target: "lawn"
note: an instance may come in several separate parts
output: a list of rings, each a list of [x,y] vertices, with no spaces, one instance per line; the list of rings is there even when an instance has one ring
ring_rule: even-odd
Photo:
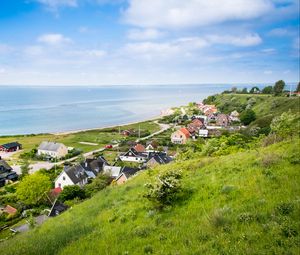
[[[69,147],[72,147],[80,149],[84,152],[95,150],[109,144],[114,140],[119,140],[124,137],[119,134],[119,126],[114,128],[107,128],[103,129],[86,131],[77,133],[56,135],[52,134],[46,134],[28,135],[20,136],[0,137],[0,144],[17,141],[23,145],[23,151],[29,151],[34,148],[38,146],[42,141],[53,141],[62,143]],[[159,125],[151,121],[147,121],[140,123],[122,126],[120,127],[120,131],[128,129],[138,130],[140,128],[141,132],[146,131],[152,133],[160,130]],[[81,144],[78,142],[85,142],[94,143],[99,144],[95,146],[93,145]],[[17,152],[19,153],[14,154],[13,158],[17,160],[22,152]]]

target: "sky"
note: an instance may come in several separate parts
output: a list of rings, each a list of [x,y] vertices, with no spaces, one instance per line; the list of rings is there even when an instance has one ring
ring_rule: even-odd
[[[299,0],[0,0],[0,85],[85,85],[172,84],[237,83],[272,83],[281,79],[287,82],[299,82]]]

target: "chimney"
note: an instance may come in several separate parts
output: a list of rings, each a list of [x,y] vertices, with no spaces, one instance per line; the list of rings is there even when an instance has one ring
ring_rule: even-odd
[[[85,168],[89,167],[88,166],[87,160],[85,163]]]

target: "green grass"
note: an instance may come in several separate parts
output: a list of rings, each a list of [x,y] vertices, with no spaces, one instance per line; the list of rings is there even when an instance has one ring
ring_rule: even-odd
[[[40,144],[43,141],[54,141],[63,143],[67,146],[81,149],[84,152],[95,150],[102,147],[107,144],[111,143],[113,139],[114,140],[118,140],[124,137],[119,134],[119,128],[118,127],[114,128],[111,128],[87,131],[70,134],[55,135],[51,134],[29,135],[20,136],[0,137],[0,144],[16,141],[20,142],[23,146],[24,151],[29,151]],[[152,121],[148,121],[135,124],[121,126],[121,130],[131,129],[138,130],[140,125],[141,130],[148,131],[152,133],[157,131],[160,129],[158,124],[157,124]],[[80,144],[79,142],[84,142],[97,143],[97,146],[91,145]],[[18,159],[21,152],[17,152],[13,158]]]
[[[72,208],[58,217],[50,219],[41,226],[29,232],[21,234],[7,241],[0,243],[1,254],[110,254],[204,254],[299,254],[300,228],[300,204],[299,200],[300,192],[299,139],[283,142],[268,147],[216,158],[202,158],[174,163],[143,172],[122,186],[112,186],[100,192],[90,199]],[[169,169],[182,170],[184,175],[183,184],[185,188],[184,197],[172,207],[168,207],[162,211],[156,211],[151,203],[142,197],[145,190],[144,184],[150,180],[154,180],[158,173]]]

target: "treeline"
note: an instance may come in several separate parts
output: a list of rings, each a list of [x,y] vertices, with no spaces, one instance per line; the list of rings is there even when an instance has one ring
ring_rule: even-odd
[[[231,90],[226,90],[222,93],[225,94],[272,94],[275,96],[280,96],[286,93],[289,97],[289,90],[285,90],[286,84],[283,80],[279,80],[273,85],[275,86],[265,86],[264,88],[260,89],[260,88],[256,86],[253,87],[249,90],[249,92],[247,88],[240,89],[236,89],[238,88],[233,86]],[[300,92],[300,82],[299,82],[296,88],[297,89],[291,92],[294,92],[292,95],[292,96],[296,96],[295,95],[294,93],[296,93]]]

